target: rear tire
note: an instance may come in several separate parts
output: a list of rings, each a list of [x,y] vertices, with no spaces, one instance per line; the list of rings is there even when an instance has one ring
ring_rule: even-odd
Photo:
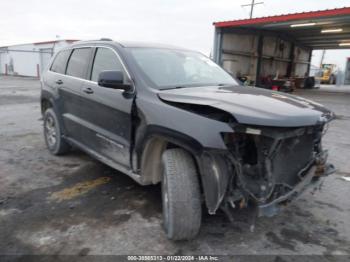
[[[199,184],[195,163],[191,155],[182,149],[177,148],[175,149],[169,149],[164,152],[162,158],[163,169],[162,184],[163,222],[165,231],[168,238],[174,240],[188,240],[193,238],[198,234],[201,224],[201,202]]]
[[[52,154],[57,155],[62,155],[70,151],[70,145],[66,142],[62,136],[62,130],[56,114],[52,108],[49,108],[45,111],[44,116],[44,136],[47,147]]]

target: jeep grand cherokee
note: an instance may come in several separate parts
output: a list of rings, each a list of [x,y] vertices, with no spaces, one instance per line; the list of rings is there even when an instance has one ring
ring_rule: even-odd
[[[322,149],[321,140],[328,122],[335,116],[320,104],[299,97],[251,87],[243,87],[219,66],[200,53],[173,47],[132,43],[119,43],[111,41],[86,41],[72,45],[58,52],[42,77],[41,107],[44,118],[44,135],[47,146],[51,153],[58,155],[68,152],[72,145],[81,149],[97,159],[129,176],[142,185],[161,183],[164,226],[167,236],[174,240],[194,238],[201,226],[202,199],[209,214],[214,214],[220,208],[230,215],[233,208],[254,206],[260,215],[270,216],[276,213],[281,205],[298,196],[304,189],[321,181],[323,177],[335,171],[327,161],[327,152]]]

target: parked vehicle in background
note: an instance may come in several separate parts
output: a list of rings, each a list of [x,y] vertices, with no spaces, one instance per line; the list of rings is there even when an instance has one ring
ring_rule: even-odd
[[[173,47],[133,43],[118,43],[111,41],[87,41],[75,44],[60,51],[54,58],[48,69],[42,76],[41,107],[44,118],[44,136],[49,151],[56,155],[67,153],[72,145],[76,146],[102,162],[126,174],[142,185],[161,184],[164,227],[168,238],[176,240],[193,238],[199,232],[202,214],[202,199],[209,214],[215,214],[220,207],[230,216],[232,209],[253,206],[257,209],[259,215],[273,216],[281,205],[290,201],[310,186],[315,185],[335,170],[327,161],[327,152],[322,147],[322,139],[327,123],[333,119],[333,113],[321,105],[302,98],[262,89],[242,86],[219,66],[200,53]]]
[[[292,81],[288,79],[275,79],[271,76],[267,76],[269,77],[262,77],[260,82],[259,87],[272,90],[275,91],[280,91],[290,93],[294,91],[294,81]]]

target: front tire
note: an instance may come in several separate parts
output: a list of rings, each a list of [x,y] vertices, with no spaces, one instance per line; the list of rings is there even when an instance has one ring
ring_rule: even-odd
[[[175,149],[169,149],[164,152],[162,158],[163,169],[162,184],[162,196],[164,228],[168,238],[174,240],[188,240],[193,238],[198,234],[201,224],[201,202],[199,184],[195,163],[191,155],[182,149],[177,148]]]
[[[52,154],[57,155],[61,155],[66,153],[70,150],[70,146],[69,145],[64,139],[62,136],[61,127],[57,117],[56,114],[52,108],[50,108],[45,111],[44,116],[44,136],[47,147]]]

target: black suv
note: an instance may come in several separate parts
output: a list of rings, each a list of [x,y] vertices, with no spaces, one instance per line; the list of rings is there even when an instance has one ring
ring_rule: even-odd
[[[326,163],[327,153],[321,146],[321,140],[327,124],[335,115],[321,105],[303,98],[266,90],[242,86],[219,66],[200,53],[173,47],[108,41],[88,41],[77,43],[58,52],[42,78],[41,107],[44,118],[44,135],[48,149],[55,155],[66,153],[72,145],[81,149],[102,162],[128,175],[142,185],[161,183],[164,226],[167,236],[171,239],[191,239],[199,232],[201,221],[202,201],[211,215],[221,208],[232,220],[232,209],[249,206],[256,208],[256,214],[270,216],[275,214],[280,206],[298,195],[307,187],[315,184],[334,171],[332,165]]]

